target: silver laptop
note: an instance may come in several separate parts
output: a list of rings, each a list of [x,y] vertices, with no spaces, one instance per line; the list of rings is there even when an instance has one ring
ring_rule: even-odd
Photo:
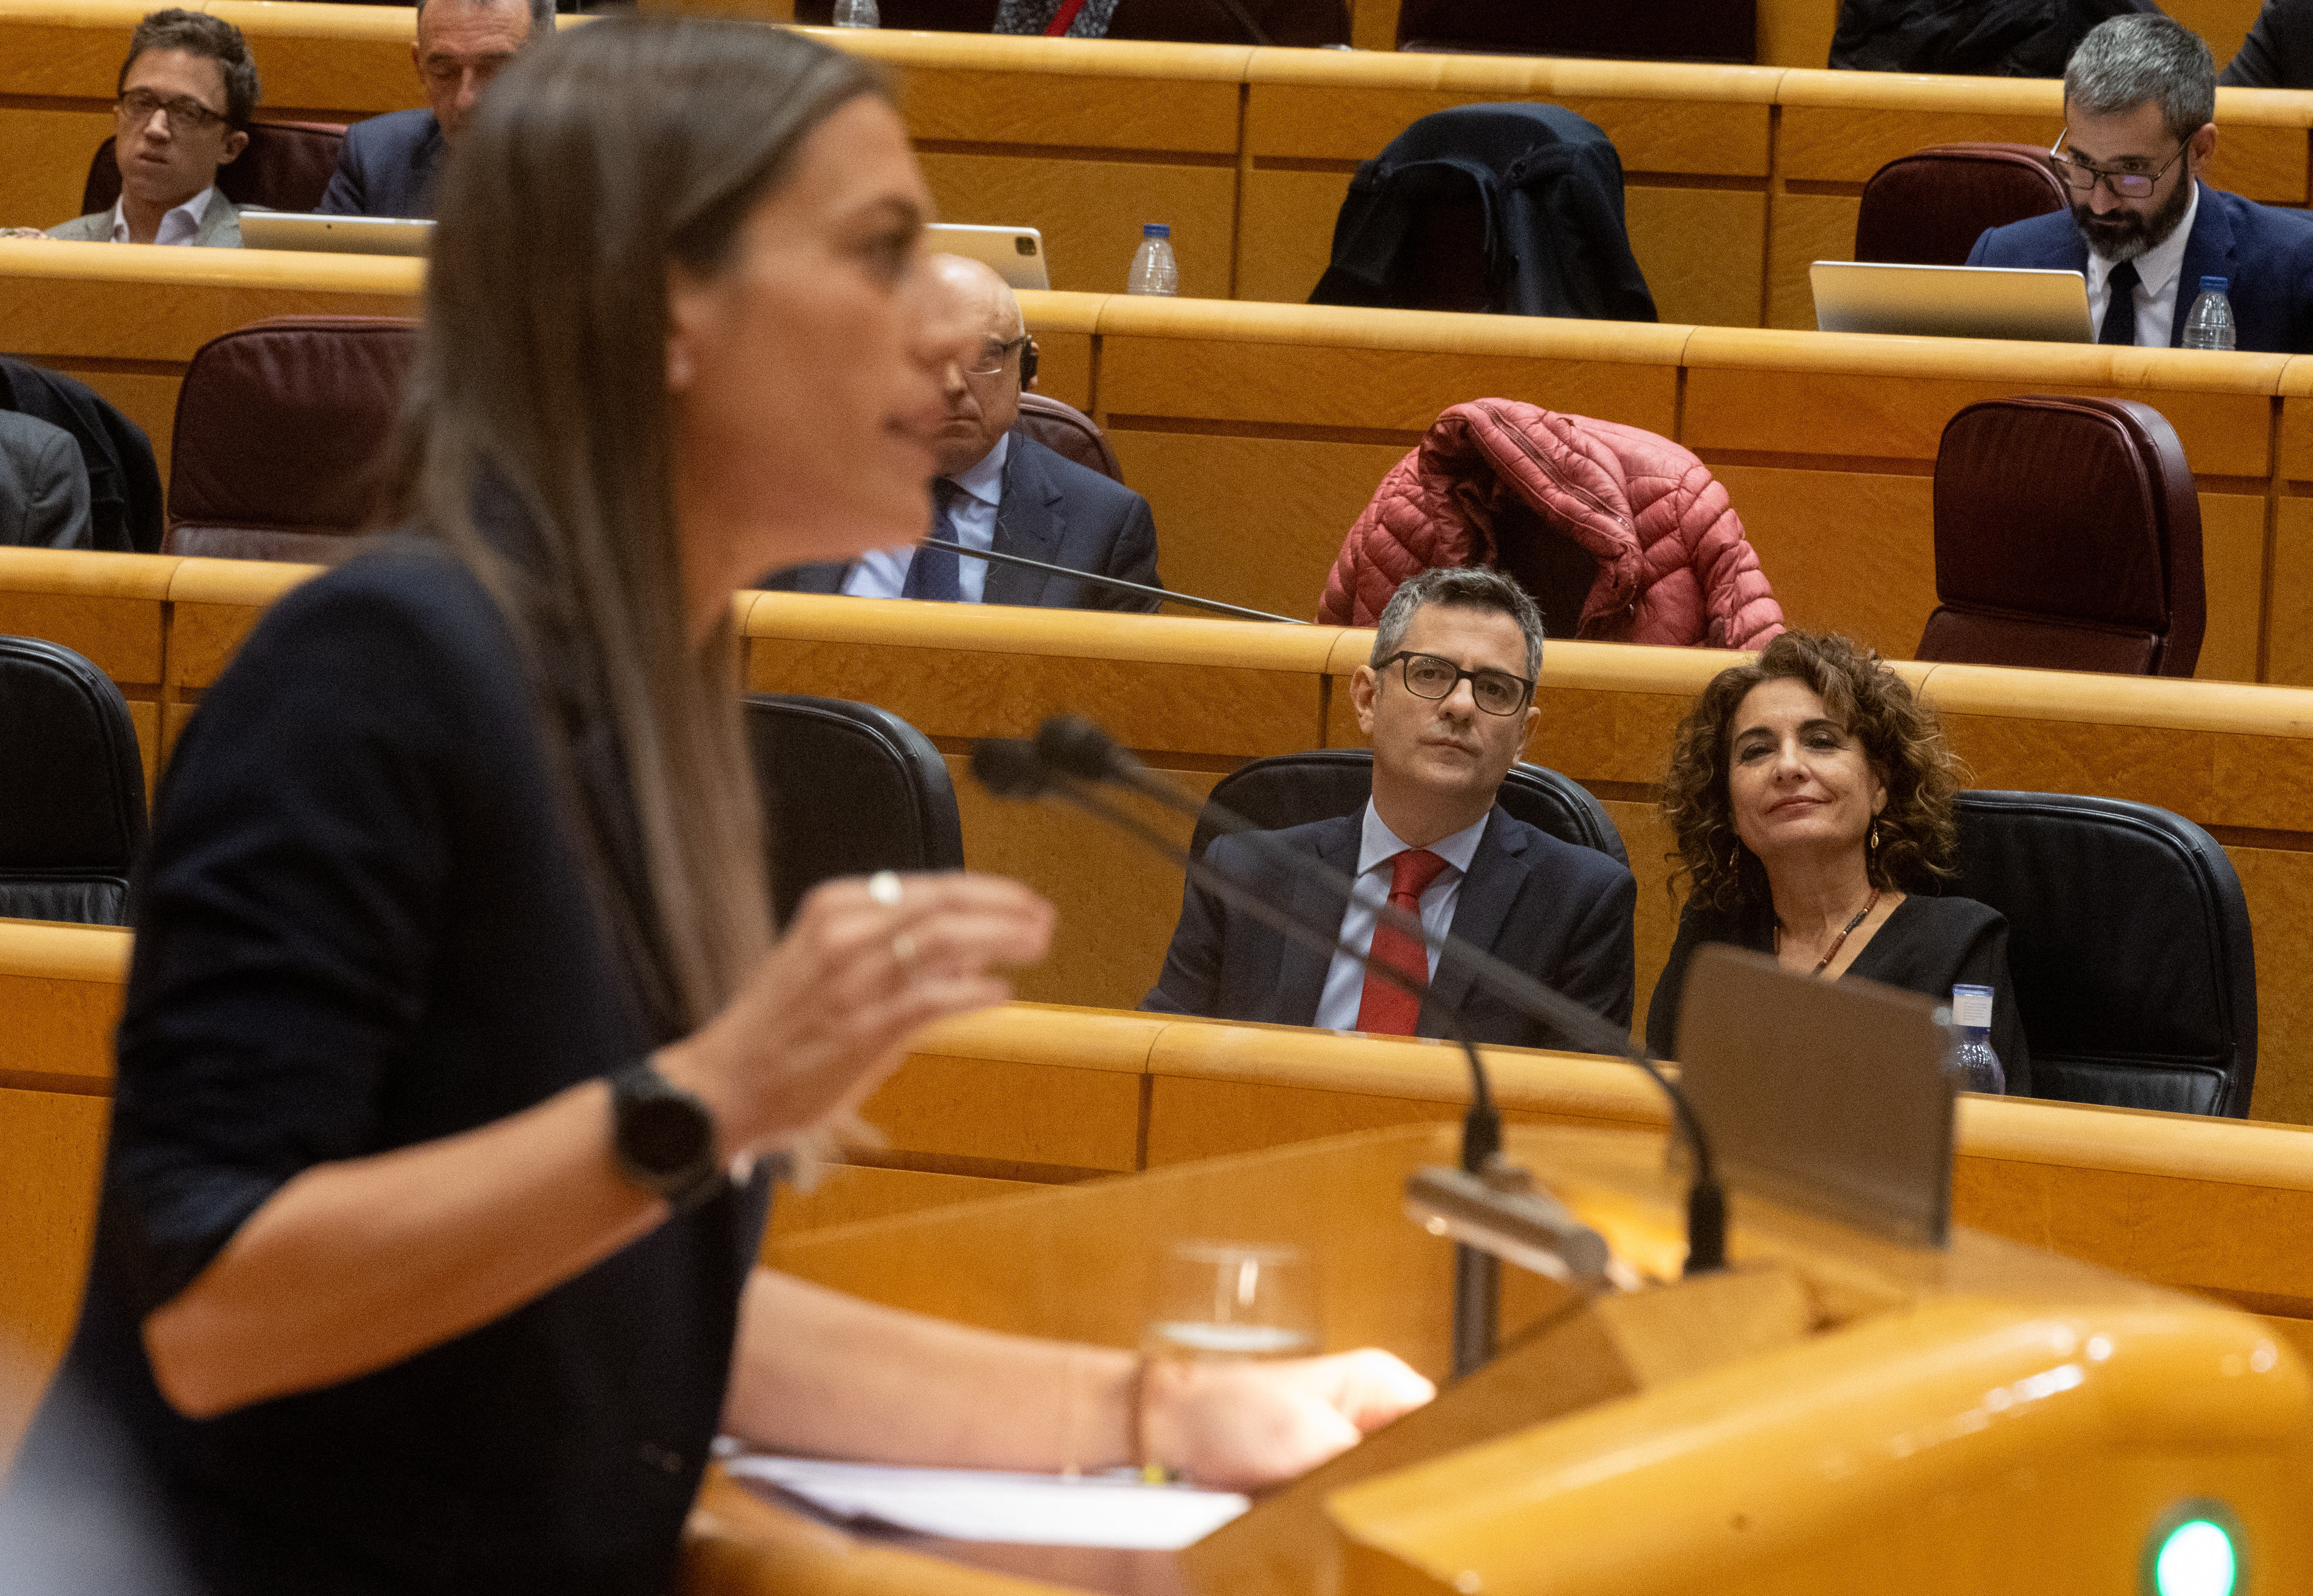
[[[239,213],[243,248],[371,254],[424,255],[435,224],[427,220],[320,215],[244,207]]]
[[[1035,228],[945,224],[937,224],[927,227],[926,246],[929,251],[956,254],[977,260],[991,268],[1014,289],[1048,290],[1051,286],[1041,231]]]
[[[1810,274],[1818,331],[2087,343],[2095,341],[2084,276],[2078,271],[1820,261],[1812,263]]]

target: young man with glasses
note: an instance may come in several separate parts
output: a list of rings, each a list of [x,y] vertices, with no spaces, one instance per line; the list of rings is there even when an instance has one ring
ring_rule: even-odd
[[[904,597],[1023,606],[1155,612],[1158,599],[1063,576],[973,559],[965,551],[991,551],[1150,586],[1159,586],[1153,517],[1142,496],[1015,431],[1023,389],[1033,378],[1034,347],[1014,293],[989,266],[962,256],[931,256],[931,268],[977,318],[983,333],[978,357],[949,364],[942,377],[947,414],[934,441],[937,472],[929,543],[874,551],[849,563],[814,564],[767,574],[761,585],[772,589],[875,597]]]
[[[48,230],[57,240],[238,247],[242,239],[235,206],[215,188],[218,169],[237,158],[248,142],[247,126],[259,96],[259,78],[247,42],[236,26],[218,17],[171,8],[145,16],[135,31],[119,83],[115,149],[121,179],[120,198],[110,210],[91,213]]]
[[[1344,911],[1324,888],[1227,835],[1213,841],[1205,861],[1310,922],[1337,921],[1341,941],[1422,977],[1435,972],[1438,961],[1394,928],[1376,926],[1376,904],[1386,901],[1419,915],[1428,937],[1451,931],[1625,1027],[1632,1012],[1634,877],[1606,854],[1561,841],[1509,816],[1495,798],[1540,715],[1533,699],[1543,646],[1541,613],[1510,578],[1482,568],[1424,571],[1400,586],[1380,617],[1369,663],[1353,673],[1350,692],[1360,727],[1373,745],[1372,796],[1361,811],[1271,833],[1295,851],[1357,880],[1359,900]],[[1305,950],[1191,882],[1159,983],[1141,1003],[1146,1010],[1398,1035],[1447,1036],[1452,1011],[1480,1044],[1567,1046],[1567,1040],[1449,975],[1426,1008],[1346,956]]]
[[[2216,145],[2214,65],[2200,38],[2165,15],[2134,14],[2110,19],[2088,33],[2065,68],[2064,127],[2050,158],[2072,193],[2071,209],[1986,231],[1971,251],[1969,265],[2079,270],[2086,275],[2091,315],[2101,344],[2177,347],[2203,278],[2224,278],[2241,350],[2294,353],[2313,349],[2313,216],[2260,205],[2199,181]]]

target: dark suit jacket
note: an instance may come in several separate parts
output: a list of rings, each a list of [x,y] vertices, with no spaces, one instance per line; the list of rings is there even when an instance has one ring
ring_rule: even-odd
[[[154,453],[145,432],[87,385],[64,375],[19,360],[0,358],[0,410],[14,410],[64,428],[78,445],[90,483],[91,546],[98,551],[156,553],[163,531],[163,496]]]
[[[1636,889],[1631,873],[1603,853],[1555,839],[1495,807],[1457,898],[1450,931],[1625,1027],[1632,1014],[1634,986],[1633,920]],[[1144,1010],[1271,1023],[1313,1025],[1330,963],[1329,955],[1294,945],[1191,881],[1159,983],[1141,1002]],[[1576,1045],[1473,986],[1467,971],[1444,968],[1416,1027],[1420,1036],[1447,1036],[1444,1014],[1459,1011],[1473,1040],[1482,1044],[1550,1047]],[[1205,861],[1312,924],[1338,927],[1344,907],[1320,882],[1272,866],[1236,838],[1216,838]],[[1355,874],[1362,834],[1362,812],[1273,833],[1279,840],[1345,874]]]
[[[1003,474],[994,550],[1149,586],[1158,586],[1156,539],[1149,507],[1142,497],[1099,472],[1080,466],[1015,430]],[[1153,612],[1158,601],[1081,581],[988,561],[983,604]],[[766,589],[828,594],[839,593],[852,567],[846,562],[829,562],[776,570],[759,583]]]
[[[2219,80],[2221,85],[2300,89],[2313,87],[2313,0],[2267,0],[2240,48]]]
[[[447,146],[431,110],[413,110],[390,113],[349,125],[340,146],[339,164],[316,210],[320,214],[432,219],[435,181]]]
[[[2180,346],[2187,313],[2204,275],[2226,278],[2239,350],[2285,353],[2313,352],[2313,217],[2302,212],[2269,207],[2202,184],[2199,206],[2179,276],[2171,331],[2171,347]],[[2056,212],[1987,231],[1978,239],[1967,260],[1971,266],[2087,270],[2087,243],[2068,212]]]

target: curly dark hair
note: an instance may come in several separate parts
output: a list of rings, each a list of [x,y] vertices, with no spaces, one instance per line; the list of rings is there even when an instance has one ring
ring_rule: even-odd
[[[1755,662],[1726,669],[1709,683],[1678,728],[1662,790],[1661,811],[1675,839],[1674,884],[1680,874],[1691,879],[1693,901],[1734,914],[1765,907],[1770,900],[1764,868],[1737,837],[1728,794],[1731,726],[1737,709],[1753,688],[1778,678],[1803,681],[1821,697],[1828,712],[1860,742],[1866,758],[1886,786],[1887,802],[1877,818],[1880,844],[1869,853],[1867,869],[1875,887],[1911,891],[1928,890],[1953,871],[1957,842],[1954,805],[1961,771],[1935,716],[1876,652],[1838,634],[1786,631],[1773,639]]]

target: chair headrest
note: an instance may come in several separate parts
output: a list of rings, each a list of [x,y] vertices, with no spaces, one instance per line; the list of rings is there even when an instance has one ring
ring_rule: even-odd
[[[261,322],[214,339],[197,351],[180,386],[173,436],[169,504],[171,529],[187,525],[317,533],[351,533],[365,525],[375,484],[371,470],[381,441],[390,431],[416,348],[417,323],[388,318],[303,317]]]
[[[2042,150],[2031,145],[1964,143],[1932,146],[1886,163],[1866,184],[1857,225],[1855,259],[1860,261],[1962,266],[1983,230],[2069,208],[2070,196]]]
[[[127,869],[146,834],[143,775],[136,734],[119,690],[87,659],[69,649],[40,639],[0,635],[0,748],[8,752],[0,761],[0,870]]]
[[[1105,436],[1091,418],[1062,401],[1036,392],[1024,392],[1020,397],[1019,415],[1015,429],[1073,462],[1122,483],[1121,463]]]

